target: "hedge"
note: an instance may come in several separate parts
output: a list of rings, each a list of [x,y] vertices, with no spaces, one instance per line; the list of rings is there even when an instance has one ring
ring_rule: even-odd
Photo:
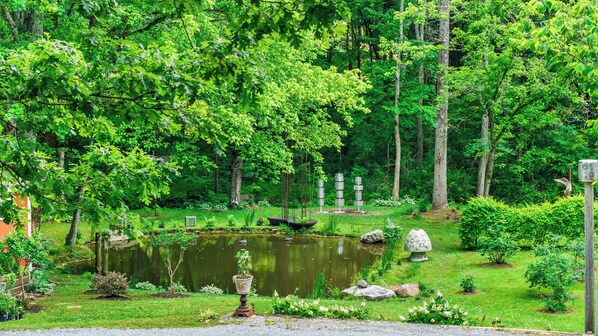
[[[544,242],[550,235],[557,235],[572,239],[578,239],[583,237],[584,229],[584,201],[583,197],[560,198],[556,203],[546,203],[521,207],[512,207],[491,198],[472,198],[461,214],[462,221],[459,230],[462,248],[474,249],[478,247],[478,241],[480,237],[487,235],[492,228],[498,226],[510,233],[513,238],[524,244],[535,244]],[[598,209],[595,206],[595,214]]]

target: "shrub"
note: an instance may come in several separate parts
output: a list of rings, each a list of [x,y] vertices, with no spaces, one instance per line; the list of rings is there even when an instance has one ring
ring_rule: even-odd
[[[210,228],[214,227],[216,220],[216,219],[214,216],[210,218],[204,217],[204,219],[206,223],[206,228]]]
[[[207,309],[201,312],[200,311],[199,318],[200,322],[204,322],[207,323],[211,320],[217,319],[219,318],[219,314],[210,309]]]
[[[347,308],[339,305],[328,306],[320,305],[320,300],[309,301],[290,295],[284,298],[279,298],[275,291],[272,308],[272,312],[275,314],[296,315],[306,317],[314,317],[318,316],[331,318],[348,319],[367,319],[371,312],[365,308],[365,302],[362,302],[361,307],[356,308],[352,306]]]
[[[371,205],[375,206],[390,207],[396,207],[406,205],[415,205],[416,201],[408,196],[405,196],[405,197],[397,199],[389,199],[391,200],[383,199],[376,199],[371,202]]]
[[[261,208],[266,208],[271,207],[271,204],[266,200],[261,200],[263,201],[258,201],[257,206]]]
[[[8,294],[0,293],[0,313],[9,313],[14,311],[17,306],[17,302],[15,298]]]
[[[217,287],[212,284],[213,285],[207,285],[202,287],[199,291],[201,293],[206,294],[210,294],[219,295],[224,294],[224,291],[221,289]]]
[[[184,285],[178,282],[174,282],[173,284],[172,282],[172,287],[176,293],[187,293],[188,291]]]
[[[247,209],[249,210],[244,210],[244,227],[246,228],[250,228],[253,224],[256,214],[256,210],[252,209]]]
[[[330,214],[328,218],[328,220],[321,231],[322,234],[329,235],[335,235],[339,225],[339,218],[334,214]]]
[[[501,226],[516,241],[523,241],[535,244],[543,244],[550,235],[559,235],[571,239],[575,239],[583,234],[584,227],[583,210],[584,202],[582,197],[570,197],[560,199],[554,203],[546,203],[522,207],[510,207],[503,203],[495,201],[491,198],[472,198],[462,213],[462,218],[459,232],[462,246],[466,248],[479,248],[479,239],[483,236],[489,236],[491,231]]]
[[[435,288],[430,287],[430,286],[420,282],[418,285],[419,289],[420,289],[419,293],[415,297],[416,300],[420,300],[431,297],[433,295],[437,292]]]
[[[471,275],[465,275],[464,277],[460,279],[459,284],[464,292],[468,292],[469,293],[474,292],[476,288],[475,284],[474,279]]]
[[[404,235],[401,228],[398,226],[388,218],[387,217],[385,224],[383,228],[384,238],[386,242],[393,241],[399,241],[403,239]]]
[[[575,282],[575,275],[573,269],[572,256],[568,253],[567,248],[557,247],[556,244],[557,239],[552,239],[552,241],[546,244],[538,246],[534,249],[534,253],[537,257],[541,257],[539,261],[528,266],[524,275],[526,279],[530,284],[530,288],[536,287],[541,288],[547,288],[553,291],[552,297],[544,298],[545,308],[550,311],[555,312],[559,311],[562,312],[567,310],[566,303],[572,299],[568,291],[568,287],[572,286]]]
[[[261,217],[260,216],[256,222],[256,225],[259,226],[263,226],[265,224],[265,220]]]
[[[44,295],[48,295],[52,293],[54,286],[51,282],[49,275],[46,271],[42,270],[36,270],[28,287],[29,291],[40,294]]]
[[[227,216],[228,226],[231,227],[235,227],[237,225],[236,220],[233,214]]]
[[[488,236],[481,237],[479,241],[481,255],[487,257],[490,262],[497,264],[503,264],[519,250],[516,242],[512,238],[510,234],[506,232],[503,227],[494,227],[488,234]]]
[[[458,307],[458,305],[452,306],[444,299],[442,293],[438,292],[436,298],[432,299],[428,302],[424,301],[422,306],[416,306],[409,309],[409,314],[407,318],[401,316],[401,320],[409,322],[448,325],[467,325],[472,323],[467,317],[468,313],[461,308]]]
[[[138,289],[143,290],[147,290],[152,291],[157,289],[157,287],[151,283],[147,281],[143,282],[139,282],[135,284],[135,288]]]
[[[129,289],[127,279],[125,275],[121,273],[115,272],[108,272],[106,275],[96,274],[91,280],[97,290],[106,296],[118,296],[127,294]]]

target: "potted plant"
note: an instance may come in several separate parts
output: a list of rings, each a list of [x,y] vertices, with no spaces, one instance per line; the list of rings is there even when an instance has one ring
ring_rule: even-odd
[[[237,293],[241,295],[246,295],[250,292],[253,276],[249,273],[252,269],[252,259],[250,255],[248,250],[243,249],[239,251],[235,256],[237,263],[238,270],[238,274],[232,277],[234,282],[235,282]]]
[[[0,293],[0,322],[4,322],[8,320],[9,320],[9,315],[14,309],[16,307],[16,303],[14,299],[9,295]]]

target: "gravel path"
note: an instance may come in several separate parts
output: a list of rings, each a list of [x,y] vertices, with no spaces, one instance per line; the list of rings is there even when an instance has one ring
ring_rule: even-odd
[[[156,336],[195,336],[199,335],[220,336],[230,336],[234,335],[253,336],[271,335],[276,336],[367,336],[385,335],[394,336],[443,336],[447,335],[456,336],[506,336],[535,334],[536,335],[577,335],[570,333],[554,333],[517,330],[501,331],[485,328],[464,328],[452,326],[440,326],[391,322],[365,321],[351,321],[315,318],[310,319],[278,316],[255,316],[249,319],[232,319],[223,324],[217,326],[201,328],[161,329],[110,329],[98,328],[76,329],[55,329],[28,331],[0,331],[1,336],[143,336],[147,335]]]

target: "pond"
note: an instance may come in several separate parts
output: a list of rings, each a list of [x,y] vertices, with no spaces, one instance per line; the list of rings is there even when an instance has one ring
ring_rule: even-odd
[[[358,239],[341,237],[331,238],[327,237],[295,236],[288,242],[283,235],[247,234],[203,234],[197,236],[197,242],[186,250],[184,260],[174,278],[191,291],[198,291],[204,286],[212,284],[230,293],[236,293],[232,278],[237,271],[234,256],[238,250],[244,248],[250,251],[253,261],[254,286],[258,294],[269,296],[276,290],[280,295],[296,294],[303,297],[310,296],[317,274],[324,271],[326,279],[331,286],[343,289],[349,287],[352,277],[367,263],[371,265],[382,253],[384,245],[363,245]],[[111,247],[109,258],[109,270],[122,272],[139,281],[147,281],[166,288],[168,284],[168,274],[159,251],[146,244],[142,246],[136,244],[125,248]],[[73,264],[73,271],[78,274],[94,271],[94,260]],[[239,240],[246,240],[246,244],[241,244]]]

